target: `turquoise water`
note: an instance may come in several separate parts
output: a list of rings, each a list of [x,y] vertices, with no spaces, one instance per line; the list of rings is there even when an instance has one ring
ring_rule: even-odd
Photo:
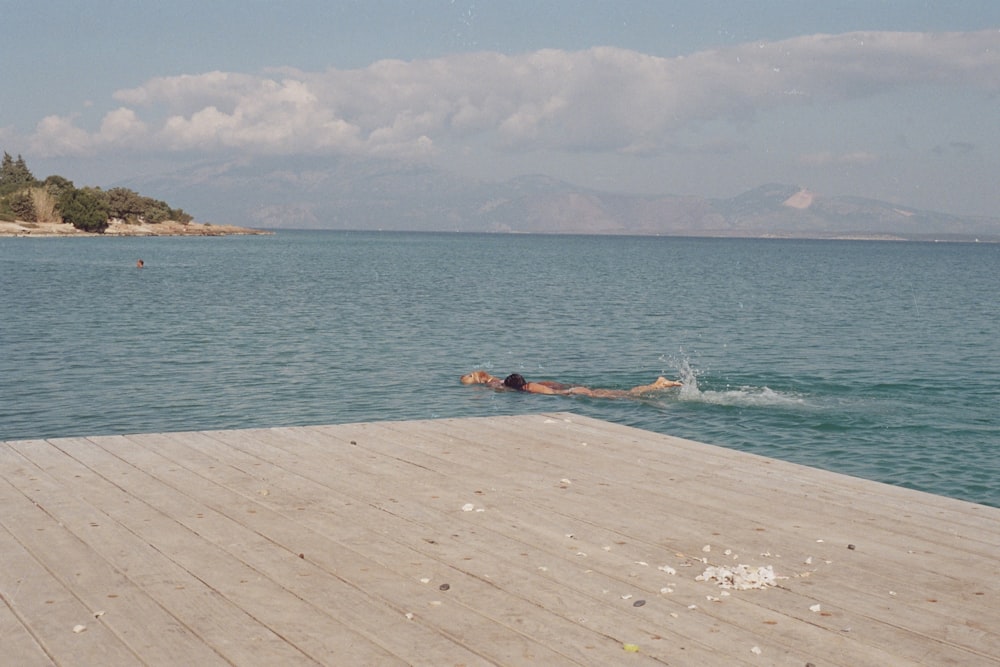
[[[283,232],[269,237],[179,238],[0,239],[0,439],[567,411],[1000,507],[1000,320],[1000,245],[968,244],[324,232]],[[630,387],[664,374],[686,380],[686,388],[641,400],[607,400],[500,393],[458,384],[457,376],[473,368],[608,387]]]

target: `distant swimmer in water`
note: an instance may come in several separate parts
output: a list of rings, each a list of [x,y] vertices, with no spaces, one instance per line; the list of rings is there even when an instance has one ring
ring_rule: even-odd
[[[482,384],[498,389],[507,388],[528,393],[563,395],[578,395],[599,398],[614,398],[633,397],[654,391],[682,386],[682,383],[662,377],[657,378],[653,383],[642,385],[626,390],[590,388],[584,386],[572,385],[551,381],[528,382],[521,374],[512,374],[502,380],[484,371],[478,370],[461,377],[461,383],[466,384]]]
[[[137,268],[144,268],[144,262],[142,259],[138,259],[136,265]]]

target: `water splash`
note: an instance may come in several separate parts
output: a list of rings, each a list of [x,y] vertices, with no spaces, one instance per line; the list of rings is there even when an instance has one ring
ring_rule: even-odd
[[[700,391],[696,387],[689,393],[681,392],[680,400],[699,402],[714,405],[742,407],[777,407],[784,408],[806,406],[806,401],[801,397],[775,391],[766,386],[760,387],[744,386],[738,388],[719,391],[711,390]]]
[[[746,385],[733,388],[728,387],[723,390],[703,389],[699,387],[699,378],[702,374],[700,370],[693,367],[688,357],[682,357],[672,361],[677,369],[677,375],[683,384],[677,395],[679,401],[725,406],[746,407],[794,407],[807,405],[805,399],[797,395],[776,391],[766,386],[759,387]]]
[[[700,394],[698,386],[698,378],[699,372],[693,368],[688,358],[683,357],[675,362],[679,379],[683,384],[680,390],[680,394],[682,398],[689,398]]]

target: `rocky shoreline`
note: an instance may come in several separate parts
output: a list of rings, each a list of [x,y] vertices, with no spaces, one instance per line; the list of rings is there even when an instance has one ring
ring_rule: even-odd
[[[35,222],[18,221],[14,222],[0,221],[0,237],[81,237],[104,236],[215,236],[238,235],[268,235],[274,232],[264,230],[245,228],[232,225],[219,225],[207,223],[166,221],[154,224],[142,223],[129,223],[114,219],[103,233],[84,232],[67,223]]]

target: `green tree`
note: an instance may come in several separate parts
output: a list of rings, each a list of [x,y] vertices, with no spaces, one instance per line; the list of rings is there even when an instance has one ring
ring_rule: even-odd
[[[22,156],[18,155],[16,161],[9,153],[5,152],[0,163],[0,194],[6,194],[23,187],[34,185],[36,181],[27,166]]]
[[[194,218],[181,209],[173,209],[166,202],[142,195],[128,188],[118,187],[104,191],[100,188],[85,187],[78,190],[70,180],[58,175],[50,175],[41,183],[35,179],[21,155],[16,158],[4,151],[0,167],[0,220],[47,221],[58,218],[57,211],[64,221],[89,231],[104,231],[108,226],[110,217],[134,222],[140,219],[150,224],[173,220],[183,223],[191,222]]]
[[[170,212],[169,219],[174,220],[183,224],[189,223],[194,219],[193,216],[187,213],[183,209],[177,208],[179,209],[171,209]]]
[[[25,161],[19,153],[14,164],[14,171],[17,178],[21,179],[24,184],[35,184],[36,181],[33,175],[28,168]]]
[[[144,198],[134,191],[128,188],[120,187],[112,188],[107,191],[109,213],[110,217],[134,222],[144,213],[145,205]]]
[[[91,188],[66,190],[59,198],[59,210],[64,221],[68,222],[78,229],[91,232],[104,232],[108,226],[108,207],[103,192]]]
[[[10,198],[9,202],[9,206],[16,219],[28,222],[36,222],[38,218],[33,196],[30,191],[26,189],[13,194]]]
[[[180,209],[172,209],[166,202],[142,195],[128,188],[122,187],[108,189],[105,194],[107,198],[109,216],[132,222],[142,221],[151,224],[159,223],[168,220],[177,220],[181,222],[188,222],[193,218]]]
[[[144,203],[145,204],[143,214],[148,223],[158,223],[170,219],[171,210],[168,204],[162,201],[146,197]]]
[[[75,189],[74,183],[70,180],[58,175],[49,175],[44,181],[42,185],[50,194],[58,200],[62,194],[66,191]]]

